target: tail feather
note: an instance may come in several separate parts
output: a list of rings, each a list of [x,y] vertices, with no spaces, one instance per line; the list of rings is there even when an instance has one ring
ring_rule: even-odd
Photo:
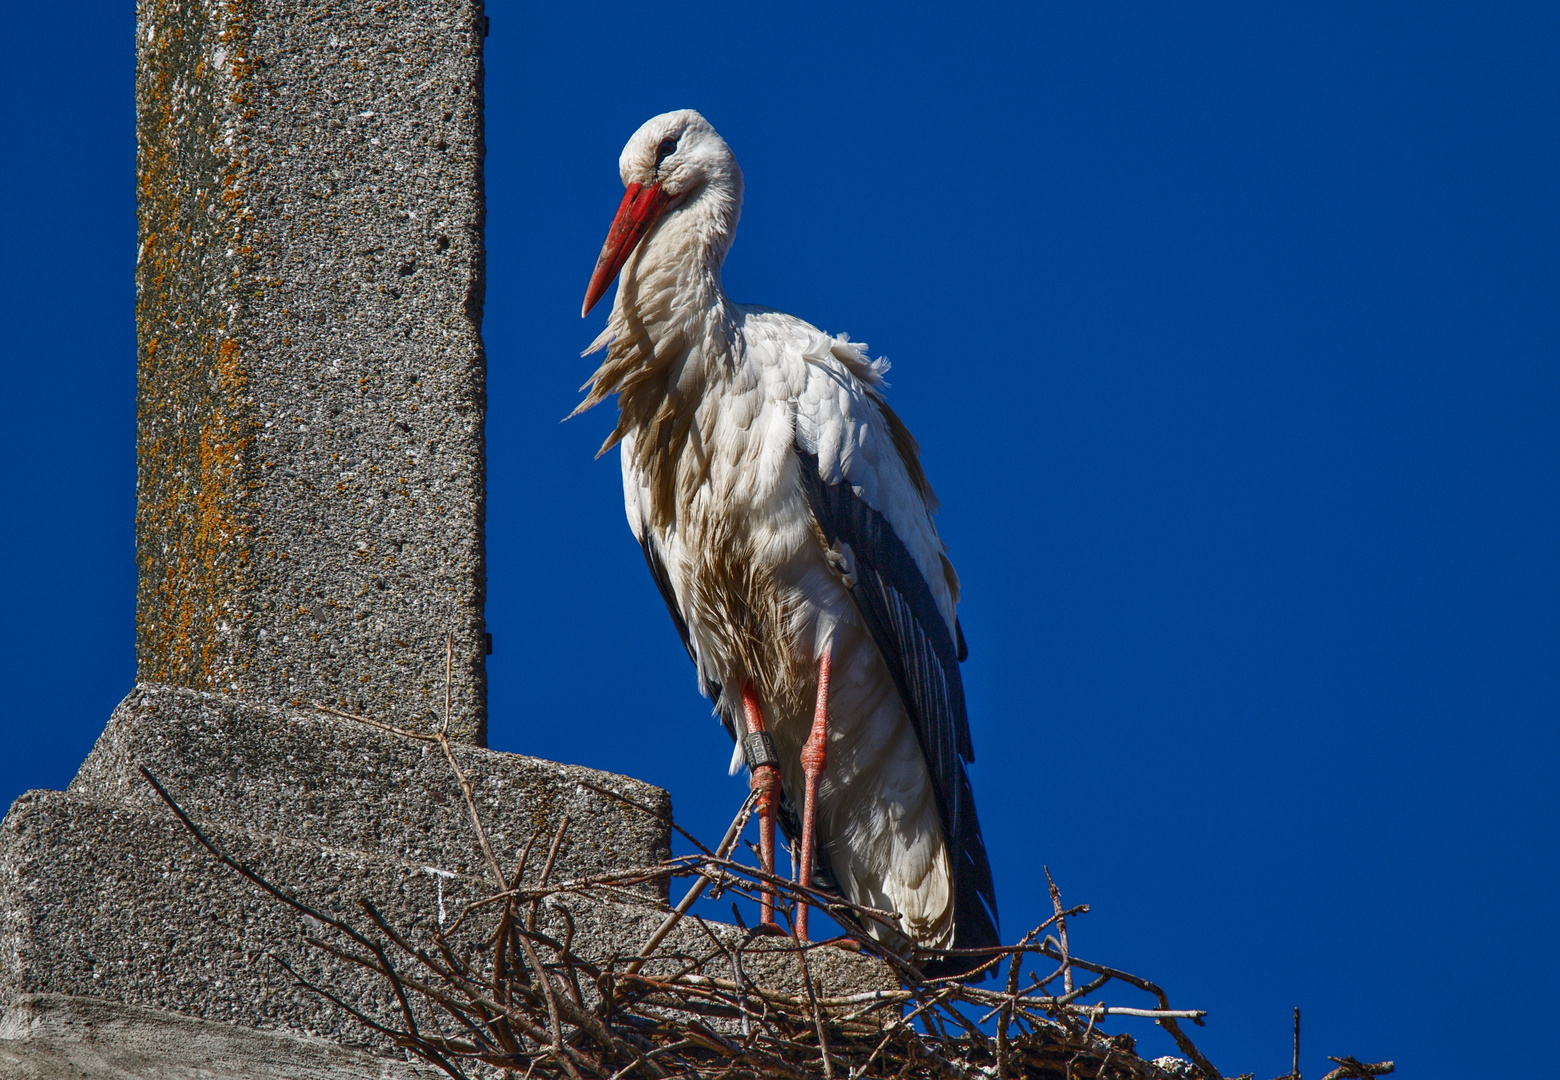
[[[975,810],[972,793],[966,790],[964,794],[964,815],[957,835],[948,838],[954,873],[955,930],[952,949],[985,949],[999,947],[1001,942],[992,873]],[[923,966],[924,973],[930,977],[966,974],[986,961],[989,956],[937,956]],[[968,777],[962,775],[963,787],[968,788]]]

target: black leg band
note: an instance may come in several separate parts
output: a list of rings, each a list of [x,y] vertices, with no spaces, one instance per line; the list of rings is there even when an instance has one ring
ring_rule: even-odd
[[[750,733],[743,739],[743,750],[746,763],[750,772],[755,771],[758,767],[766,765],[778,765],[779,759],[769,732],[764,731]]]

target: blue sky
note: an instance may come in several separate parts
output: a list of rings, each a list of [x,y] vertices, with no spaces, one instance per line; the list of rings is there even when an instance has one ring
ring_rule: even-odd
[[[641,121],[668,108],[699,108],[734,147],[747,177],[747,202],[726,280],[735,298],[788,310],[892,358],[892,402],[920,439],[963,590],[976,787],[1009,938],[1044,917],[1043,863],[1090,912],[1072,932],[1079,953],[1156,978],[1179,1005],[1211,1011],[1198,1042],[1226,1073],[1286,1071],[1290,1006],[1306,1010],[1305,1075],[1321,1075],[1327,1053],[1396,1059],[1404,1076],[1538,1075],[1548,1067],[1560,854],[1557,784],[1560,337],[1557,333],[1560,21],[1553,5],[1326,4],[1078,5],[518,5],[494,2],[488,47],[489,349],[491,744],[627,773],[667,786],[687,827],[718,836],[743,788],[624,522],[616,462],[591,459],[611,420],[607,408],[561,425],[592,365],[577,356],[605,317],[578,320],[579,299],[619,197],[616,154]],[[12,13],[0,63],[7,140],[0,198],[9,250],[0,267],[9,409],[0,436],[10,490],[0,544],[0,662],[6,693],[0,798],[66,784],[134,675],[133,6],[87,2],[61,13],[35,4]],[[1145,1027],[1143,1049],[1166,1053],[1169,1040]]]

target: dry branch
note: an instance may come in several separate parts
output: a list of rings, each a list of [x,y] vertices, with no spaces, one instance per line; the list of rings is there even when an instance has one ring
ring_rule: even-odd
[[[1329,1059],[1339,1066],[1325,1075],[1322,1080],[1368,1080],[1372,1077],[1390,1074],[1396,1070],[1393,1061],[1377,1063],[1364,1063],[1351,1056],[1341,1058],[1329,1056]]]

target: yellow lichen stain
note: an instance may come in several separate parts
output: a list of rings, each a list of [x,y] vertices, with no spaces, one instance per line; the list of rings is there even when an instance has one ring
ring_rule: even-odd
[[[138,51],[138,128],[137,184],[140,243],[136,313],[139,340],[137,557],[140,576],[137,616],[139,677],[211,689],[233,689],[233,675],[250,667],[236,631],[244,629],[252,545],[247,499],[261,484],[250,463],[258,422],[252,414],[243,338],[221,295],[223,251],[231,247],[226,263],[249,260],[253,251],[239,224],[246,220],[239,195],[243,151],[225,148],[221,137],[225,94],[242,90],[253,68],[241,43],[227,71],[208,60],[214,42],[248,37],[252,27],[245,4],[229,3],[221,13],[150,0],[141,16],[161,31]]]

